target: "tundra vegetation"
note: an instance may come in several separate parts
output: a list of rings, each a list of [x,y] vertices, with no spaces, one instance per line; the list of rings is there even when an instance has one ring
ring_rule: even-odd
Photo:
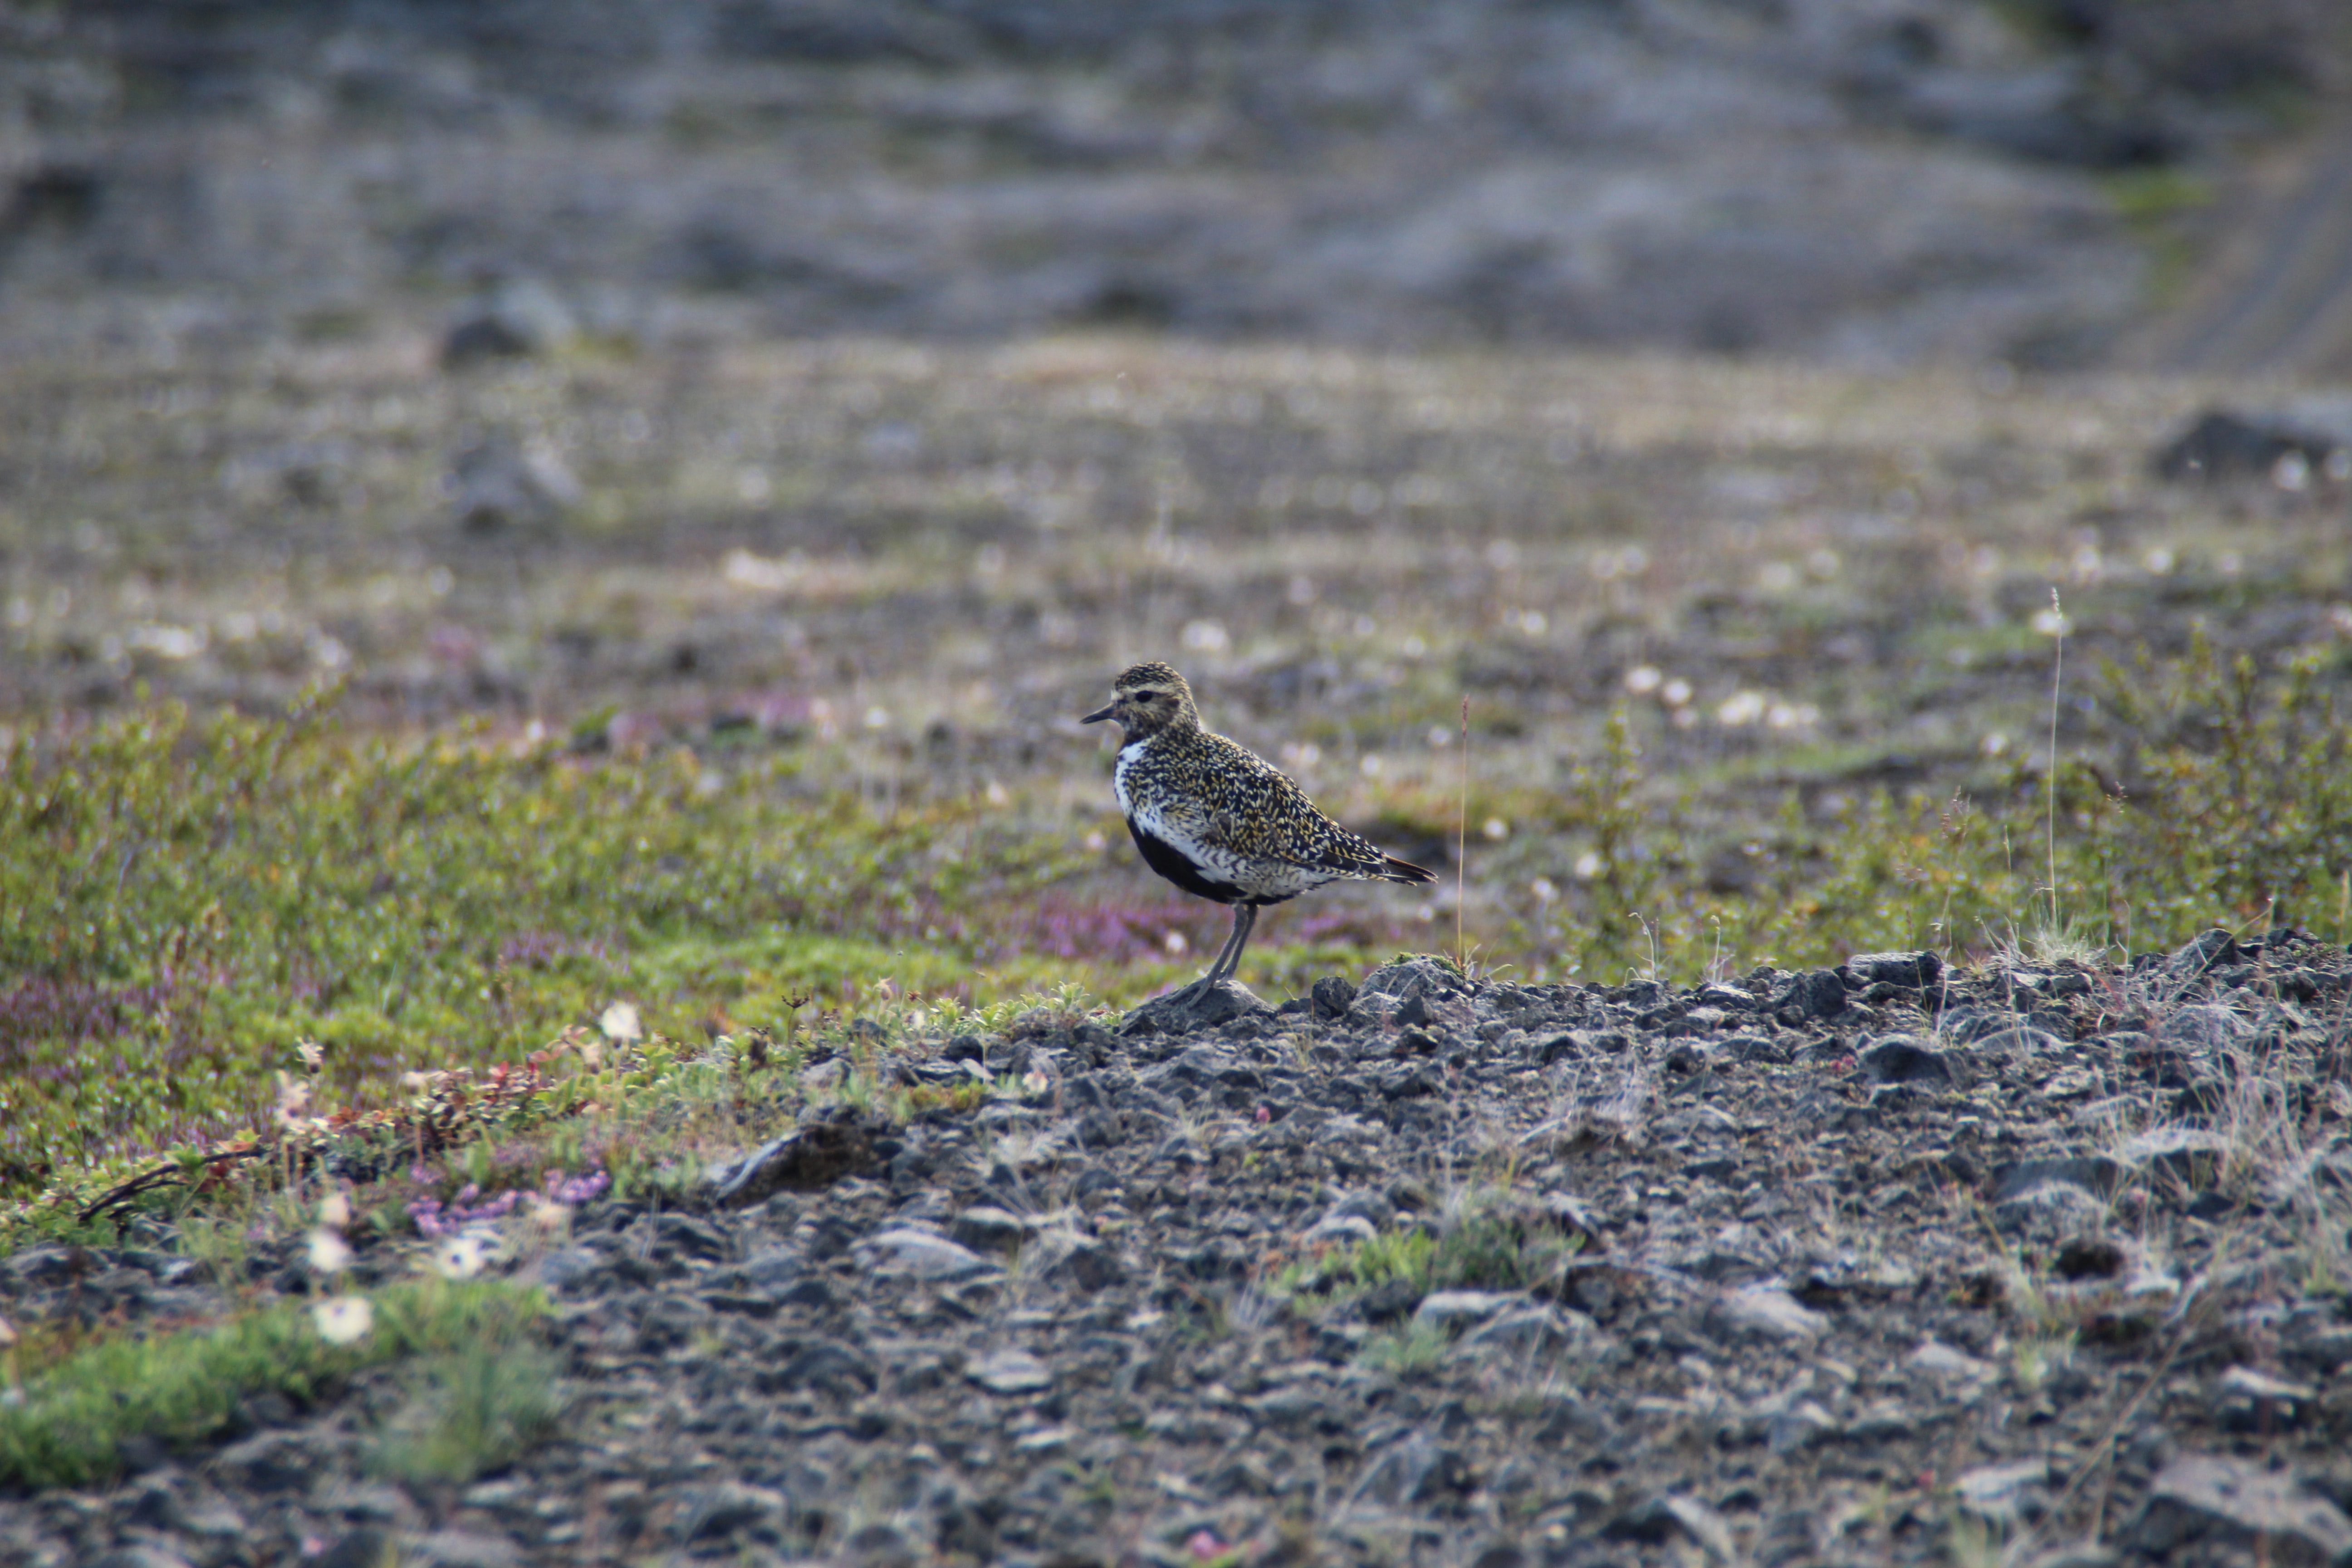
[[[194,1442],[240,1400],[362,1380],[386,1408],[371,1463],[417,1486],[470,1479],[543,1439],[563,1407],[529,1289],[488,1289],[435,1245],[503,1226],[535,1258],[597,1194],[657,1208],[706,1191],[711,1164],[822,1112],[870,1129],[1040,1103],[1059,1079],[1004,1041],[1077,1037],[1201,967],[1224,913],[1171,896],[1138,862],[1111,806],[1106,743],[1075,723],[1126,663],[1164,656],[1190,675],[1209,721],[1288,768],[1335,816],[1444,875],[1435,893],[1339,888],[1270,912],[1242,978],[1274,1001],[1408,951],[1452,952],[1448,974],[1505,987],[1678,985],[1819,970],[1857,952],[1932,950],[1956,975],[2098,971],[2221,928],[2262,952],[2352,935],[2352,782],[2336,709],[2347,675],[2346,477],[2324,463],[2190,486],[2158,479],[2147,458],[2215,387],[1937,371],[1879,378],[1776,365],[1567,355],[1372,356],[1079,337],[982,350],[847,342],[638,355],[597,343],[458,374],[432,370],[415,336],[215,359],[28,365],[6,387],[5,750],[0,750],[0,1177],[7,1245],[134,1246],[184,1255],[226,1284],[306,1244],[322,1291],[355,1247],[373,1328],[346,1349],[333,1317],[247,1289],[223,1321],[152,1333],[76,1319],[12,1330],[0,1468],[36,1487],[111,1476],[136,1431]],[[1433,1224],[1274,1263],[1197,1326],[1212,1335],[1390,1290],[1565,1289],[1595,1232],[1530,1225],[1505,1202],[1529,1147],[1624,1136],[1644,1100],[1633,1079],[1464,1155],[1477,1192]],[[2241,1184],[2286,1180],[2329,1099],[2234,1089]],[[2319,1289],[2344,1290],[2343,1215],[2304,1163],[2302,1247]],[[1367,1346],[1368,1363],[1413,1377],[1449,1354],[1448,1330],[1418,1318]],[[488,450],[541,477],[500,500],[467,489]],[[2018,1363],[2062,1362],[2075,1322],[2056,1308]],[[1045,1156],[1013,1118],[989,1160],[1015,1174]],[[111,1425],[84,1418],[129,1387],[150,1391]],[[1918,977],[1862,994],[1916,1003]]]

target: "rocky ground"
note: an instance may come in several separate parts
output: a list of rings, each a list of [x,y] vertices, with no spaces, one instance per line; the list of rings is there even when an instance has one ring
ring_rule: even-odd
[[[1470,983],[1437,960],[1402,961],[1271,1010],[1233,989],[1190,1012],[1154,1003],[1122,1019],[1025,1016],[1005,1036],[907,1042],[888,1057],[906,1078],[1020,1087],[892,1126],[835,1104],[714,1173],[699,1203],[590,1202],[562,1245],[508,1261],[550,1288],[572,1413],[559,1436],[509,1470],[443,1493],[371,1479],[362,1458],[391,1374],[372,1374],[317,1409],[256,1402],[232,1439],[203,1453],[145,1452],[118,1487],[0,1500],[0,1560],[132,1568],[297,1562],[476,1564],[597,1562],[1580,1563],[1732,1562],[2322,1563],[2352,1554],[2352,1342],[2344,950],[2288,930],[2238,942],[2221,932],[2116,969],[2016,963],[1956,974],[1925,952],[1858,956],[1835,971],[1756,973],[1699,990]],[[222,1299],[194,1261],[155,1250],[72,1256],[50,1247],[0,1264],[0,1306],[10,1316],[198,1317]],[[262,1248],[252,1281],[300,1292],[304,1269]],[[362,1272],[408,1266],[379,1245]]]

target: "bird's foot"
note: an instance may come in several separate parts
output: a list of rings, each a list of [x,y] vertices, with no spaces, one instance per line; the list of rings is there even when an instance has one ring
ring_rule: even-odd
[[[1158,1000],[1171,1005],[1189,1004],[1213,994],[1219,981],[1205,973],[1194,981],[1172,992],[1165,994]]]
[[[1120,1026],[1120,1033],[1162,1031],[1180,1035],[1198,1027],[1220,1025],[1247,1014],[1268,1011],[1265,1004],[1229,975],[1213,979],[1206,975],[1190,984],[1150,1000],[1134,1010]]]

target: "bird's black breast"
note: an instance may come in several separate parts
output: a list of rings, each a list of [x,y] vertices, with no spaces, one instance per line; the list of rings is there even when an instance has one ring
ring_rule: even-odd
[[[1189,893],[1214,901],[1230,904],[1243,900],[1243,891],[1237,885],[1207,876],[1200,866],[1174,847],[1145,831],[1129,818],[1129,832],[1148,865],[1157,873]]]
[[[1128,824],[1132,837],[1149,867],[1186,892],[1223,904],[1244,903],[1263,907],[1289,900],[1297,893],[1250,894],[1234,883],[1213,877],[1182,851],[1149,833],[1130,819]]]

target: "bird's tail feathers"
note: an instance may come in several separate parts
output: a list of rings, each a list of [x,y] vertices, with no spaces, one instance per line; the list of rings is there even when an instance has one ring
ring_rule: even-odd
[[[1393,882],[1410,884],[1423,884],[1436,881],[1437,874],[1424,868],[1391,857],[1384,857],[1377,874],[1381,879]]]

